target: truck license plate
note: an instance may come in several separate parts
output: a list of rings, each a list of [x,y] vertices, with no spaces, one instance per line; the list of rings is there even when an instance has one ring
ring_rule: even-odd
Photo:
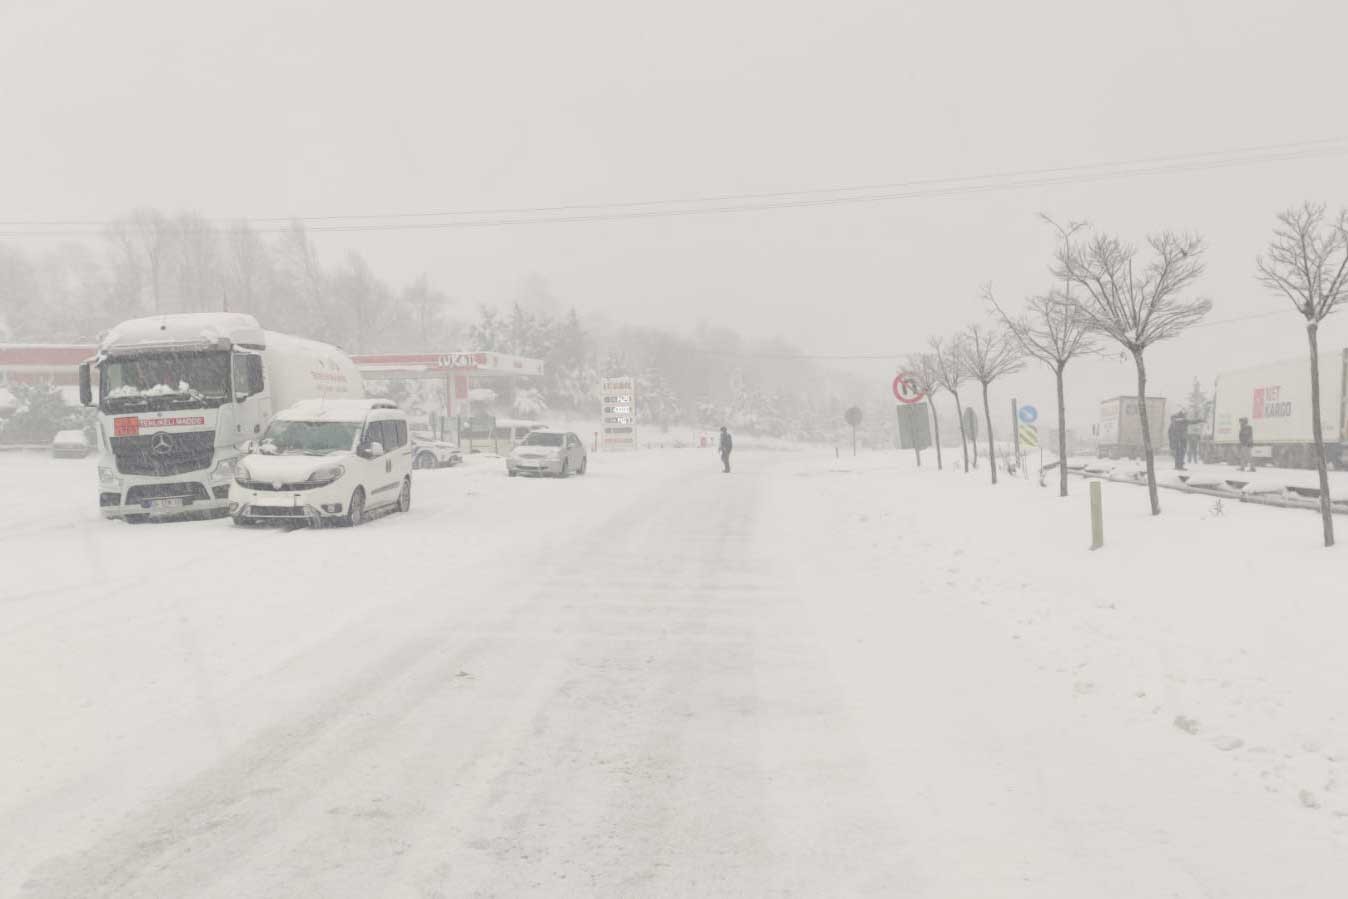
[[[181,498],[176,497],[170,498],[155,499],[150,501],[150,508],[158,509],[167,508],[177,508],[182,506],[183,502]]]

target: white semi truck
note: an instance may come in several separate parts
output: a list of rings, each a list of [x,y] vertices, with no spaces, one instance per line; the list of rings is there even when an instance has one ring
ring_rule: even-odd
[[[259,436],[276,413],[304,399],[365,397],[362,376],[350,358],[334,346],[264,330],[252,316],[232,313],[168,314],[123,322],[101,337],[95,356],[79,366],[81,403],[98,406],[99,504],[103,516],[137,521],[188,514],[225,514],[234,467],[241,454],[240,445]]]
[[[1241,418],[1247,418],[1252,429],[1255,459],[1266,459],[1277,467],[1314,467],[1313,418],[1311,412],[1310,360],[1308,356],[1222,373],[1216,379],[1210,442],[1204,453],[1205,461],[1236,461]],[[1320,352],[1320,416],[1328,463],[1342,467],[1347,461],[1344,444],[1348,442],[1348,411],[1344,408],[1348,375],[1348,350]]]

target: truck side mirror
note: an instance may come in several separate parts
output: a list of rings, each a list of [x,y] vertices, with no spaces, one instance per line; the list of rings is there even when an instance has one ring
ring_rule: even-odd
[[[79,391],[80,401],[83,406],[88,407],[93,405],[91,374],[89,363],[81,363],[78,369],[79,377]]]

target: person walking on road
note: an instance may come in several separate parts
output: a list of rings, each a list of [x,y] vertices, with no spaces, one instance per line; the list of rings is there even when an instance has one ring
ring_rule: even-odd
[[[720,428],[719,445],[719,450],[721,459],[723,463],[723,469],[725,473],[730,473],[730,457],[733,446],[733,440],[725,425]]]
[[[1179,470],[1185,470],[1185,455],[1187,444],[1188,421],[1185,413],[1181,411],[1172,416],[1168,432],[1169,443],[1174,461],[1174,469]]]
[[[1238,441],[1238,470],[1251,472],[1255,470],[1252,462],[1253,430],[1247,418],[1241,417]]]

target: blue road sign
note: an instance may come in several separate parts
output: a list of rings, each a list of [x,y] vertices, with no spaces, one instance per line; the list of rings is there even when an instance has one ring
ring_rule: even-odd
[[[1031,405],[1023,405],[1019,407],[1018,416],[1021,422],[1028,424],[1032,424],[1036,421],[1038,416],[1037,409]]]

